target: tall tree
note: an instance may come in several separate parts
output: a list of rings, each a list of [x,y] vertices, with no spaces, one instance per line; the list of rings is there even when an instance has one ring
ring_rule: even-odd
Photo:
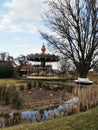
[[[70,59],[74,64],[81,78],[86,78],[89,70],[97,63],[98,59],[98,14],[98,0],[49,0],[48,2],[49,10],[45,15],[45,19],[50,30],[51,32],[51,29],[54,33],[54,35],[50,35],[49,32],[41,32],[42,37],[47,40],[47,41],[49,44],[50,45],[59,52],[63,54],[63,56],[64,56]]]

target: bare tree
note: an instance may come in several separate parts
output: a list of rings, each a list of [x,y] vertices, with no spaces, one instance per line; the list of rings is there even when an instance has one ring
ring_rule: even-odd
[[[14,70],[13,65],[14,67],[14,58],[13,57],[9,55],[10,54],[6,52],[2,52],[1,54],[0,52],[0,78],[8,78],[13,77]]]
[[[62,57],[60,60],[59,65],[60,63],[60,69],[61,73],[66,74],[67,76],[68,71],[70,68],[70,63],[68,59]]]
[[[98,1],[96,0],[49,0],[48,2],[49,10],[45,15],[45,19],[49,28],[49,29],[53,31],[55,35],[51,35],[48,33],[41,32],[42,37],[48,41],[49,45],[50,45],[59,52],[63,54],[63,56],[68,57],[74,64],[81,78],[86,78],[89,70],[97,63],[98,59],[97,54],[98,56]]]
[[[10,56],[8,52],[1,52],[0,55],[0,61],[3,62],[9,62],[13,64],[14,64],[14,60],[13,56]]]
[[[20,66],[27,63],[27,57],[23,55],[21,55],[15,59],[19,62],[18,63]]]
[[[0,54],[0,61],[5,62],[3,61],[7,61],[8,55],[8,53],[7,52],[3,52],[1,53]]]

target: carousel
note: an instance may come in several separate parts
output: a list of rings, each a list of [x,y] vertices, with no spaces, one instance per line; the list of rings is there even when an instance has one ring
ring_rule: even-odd
[[[31,54],[27,56],[27,60],[30,61],[32,61],[38,63],[33,65],[33,69],[31,71],[30,76],[34,76],[32,77],[37,76],[47,76],[47,77],[51,75],[51,76],[54,75],[54,71],[51,64],[49,63],[58,62],[59,61],[59,57],[57,55],[46,53],[46,48],[44,44],[43,45],[41,48],[41,53]]]

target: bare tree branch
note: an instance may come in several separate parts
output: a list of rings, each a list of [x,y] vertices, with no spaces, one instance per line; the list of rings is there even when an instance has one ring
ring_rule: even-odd
[[[42,37],[47,40],[47,41],[53,48],[57,50],[66,57],[66,56],[70,59],[72,60],[78,71],[80,75],[80,77],[87,77],[88,72],[93,66],[97,61],[98,56],[97,58],[98,52],[97,54],[98,44],[98,8],[96,5],[97,0],[81,0],[83,1],[77,0],[68,0],[60,0],[54,1],[56,0],[52,0],[48,2],[48,3],[50,11],[44,15],[47,21],[49,29],[57,34],[58,35],[52,35],[42,32],[41,33]]]

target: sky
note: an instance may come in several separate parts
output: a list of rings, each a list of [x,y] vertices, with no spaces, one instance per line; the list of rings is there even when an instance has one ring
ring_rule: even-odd
[[[41,46],[46,43],[39,33],[39,30],[44,28],[43,25],[43,21],[41,16],[44,11],[45,11],[45,7],[44,0],[0,0],[0,53],[3,52],[7,52],[12,56],[16,57],[22,54],[22,55],[26,55],[28,54],[41,52]]]
[[[42,16],[45,12],[47,9],[46,5],[45,4],[45,0],[0,0],[0,53],[4,52],[8,52],[9,54],[15,58],[21,55],[25,55],[25,56],[32,53],[41,53],[41,48],[44,42],[45,46],[46,45],[45,41],[41,36],[39,32],[39,30],[45,30],[46,32],[43,22]],[[54,63],[52,67],[57,68],[57,64]],[[48,47],[47,49],[46,47],[46,52],[49,53]]]
[[[43,44],[43,42],[46,46],[46,41],[42,38],[39,32],[39,30],[47,31],[43,23],[43,20],[41,16],[47,11],[47,7],[45,4],[45,0],[0,0],[0,53],[4,52],[8,52],[10,56],[17,57],[21,55],[27,55],[33,53],[41,53],[41,47]],[[47,51],[45,52],[49,53],[48,47],[47,49],[46,47]],[[98,2],[97,0],[97,4],[98,6]]]

